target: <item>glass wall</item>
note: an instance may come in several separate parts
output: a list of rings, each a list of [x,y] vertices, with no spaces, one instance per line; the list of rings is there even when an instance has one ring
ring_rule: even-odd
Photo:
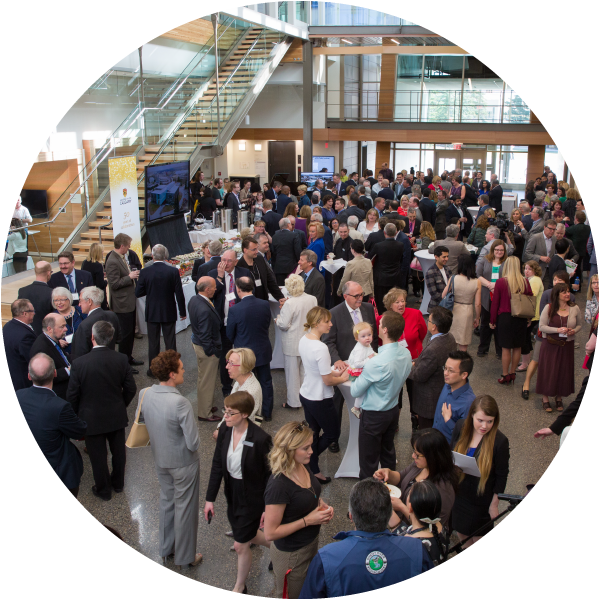
[[[434,122],[460,122],[462,79],[464,56],[432,55],[424,57],[423,66],[423,106],[421,112],[421,121]]]
[[[322,2],[312,1],[310,4],[310,19],[309,24],[315,26],[341,26],[396,25],[413,25],[413,23],[400,18],[373,10],[351,5],[329,2]]]
[[[548,145],[545,150],[545,154],[544,165],[550,166],[553,173],[555,173],[558,181],[563,180],[565,162],[556,145]]]
[[[344,68],[344,112],[345,120],[351,121],[358,120],[360,107],[359,98],[360,74],[360,68],[359,64],[361,59],[360,55],[349,55],[342,57]]]
[[[378,120],[378,103],[381,75],[381,55],[363,55],[358,59],[362,59],[362,101],[361,114],[362,120]]]

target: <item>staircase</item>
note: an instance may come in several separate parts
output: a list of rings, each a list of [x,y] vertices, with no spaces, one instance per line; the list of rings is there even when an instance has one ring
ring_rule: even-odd
[[[143,230],[144,208],[144,183],[145,167],[151,164],[190,160],[192,173],[200,168],[204,159],[222,154],[221,148],[227,144],[285,53],[291,44],[291,39],[280,32],[251,27],[228,52],[219,66],[218,80],[215,72],[210,78],[188,76],[182,83],[156,82],[156,90],[144,83],[145,96],[152,91],[151,102],[163,102],[165,107],[144,111],[144,131],[146,142],[133,150],[137,158],[138,192],[141,224]],[[71,238],[66,241],[61,250],[71,248],[78,264],[86,258],[92,243],[99,241],[100,229],[105,255],[112,250],[114,236],[111,225],[112,217],[106,167],[97,171],[97,185],[100,193],[96,204]],[[217,110],[217,84],[219,88],[220,111]],[[132,155],[131,149],[122,153]],[[125,138],[126,134],[121,132],[120,137]]]

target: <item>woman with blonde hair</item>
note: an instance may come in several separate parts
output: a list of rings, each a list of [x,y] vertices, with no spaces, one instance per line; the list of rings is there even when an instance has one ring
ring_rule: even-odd
[[[297,187],[298,199],[298,203],[300,207],[308,206],[310,210],[310,199],[306,192],[307,192],[307,185],[302,184]]]
[[[498,494],[504,493],[509,472],[509,440],[499,429],[500,418],[498,405],[493,397],[486,395],[479,395],[472,403],[467,417],[458,421],[455,426],[450,445],[454,452],[475,458],[481,474],[480,477],[462,474],[452,510],[452,526],[457,532],[461,542],[486,525],[485,529],[466,543],[463,548],[472,545],[493,528],[492,520],[499,514],[499,501]]]
[[[325,230],[323,226],[320,222],[315,221],[310,223],[308,226],[308,239],[309,243],[307,250],[313,251],[317,256],[317,261],[316,268],[318,269],[325,256],[324,234]]]
[[[533,346],[532,338],[537,334],[539,324],[541,299],[544,289],[542,278],[542,270],[538,262],[534,260],[530,260],[525,263],[524,268],[524,275],[530,283],[533,295],[536,297],[536,309],[534,317],[529,322],[525,339],[525,344],[522,348],[522,355],[521,362],[515,371],[518,373],[527,371],[532,356]]]
[[[287,598],[298,598],[310,563],[318,551],[318,539],[321,525],[329,523],[333,517],[334,510],[321,499],[321,483],[308,466],[313,452],[313,433],[307,421],[292,421],[282,426],[275,436],[269,458],[271,473],[265,492],[265,509],[264,532],[266,540],[271,542],[270,551],[276,586],[276,596],[282,599],[286,582],[287,584]]]
[[[421,224],[420,230],[421,242],[421,249],[427,249],[431,243],[435,241],[436,237],[434,228],[429,222],[424,220]]]
[[[379,216],[377,210],[372,208],[367,211],[365,220],[360,223],[357,228],[357,231],[363,235],[363,241],[365,242],[370,234],[379,231],[379,223],[378,225]]]
[[[71,341],[73,336],[84,319],[88,316],[82,313],[79,306],[73,306],[73,297],[69,289],[62,287],[57,287],[52,290],[51,298],[51,302],[55,312],[64,317],[67,328],[65,339],[60,339],[60,345],[64,352],[71,353]]]
[[[101,243],[93,243],[90,247],[87,259],[84,260],[81,267],[81,270],[88,271],[92,276],[94,285],[105,292],[105,298],[102,303],[101,308],[104,310],[108,310],[108,304],[106,298],[107,281],[105,279],[104,269],[103,265],[104,259],[104,249]]]
[[[502,384],[514,383],[516,375],[516,369],[521,357],[521,348],[525,345],[529,319],[512,315],[511,308],[511,299],[513,295],[518,294],[529,296],[533,295],[530,283],[521,273],[519,259],[512,255],[505,260],[502,277],[495,284],[490,311],[490,327],[494,330],[497,326],[497,338],[502,350],[502,360],[503,376],[497,381]]]
[[[342,197],[343,201],[344,199],[345,207],[347,208],[349,204],[349,201],[351,194],[355,193],[355,186],[351,185],[350,185],[345,188],[345,193]]]
[[[494,219],[496,218],[496,214],[493,208],[488,208],[483,213],[486,218],[490,219]]]
[[[600,286],[598,274],[595,274],[590,277],[586,300],[585,315],[585,322],[592,325],[599,311],[599,300]]]
[[[304,333],[304,326],[308,312],[317,305],[316,297],[306,293],[303,279],[298,275],[290,275],[285,281],[285,286],[288,293],[288,297],[275,321],[275,325],[282,331],[282,347],[284,358],[284,365],[287,393],[287,402],[283,403],[283,408],[294,409],[301,408],[299,393],[301,383],[304,378],[304,370],[299,350],[299,342]]]
[[[319,467],[318,457],[327,447],[339,438],[340,430],[340,424],[338,414],[333,402],[334,391],[333,387],[348,380],[349,376],[347,370],[332,372],[331,359],[328,346],[321,341],[322,336],[328,334],[332,326],[331,313],[327,310],[318,306],[311,309],[307,314],[304,329],[306,333],[299,341],[299,353],[306,373],[299,392],[301,404],[304,408],[305,417],[314,434],[313,445],[313,450],[310,460],[311,471],[322,484],[329,483],[332,478],[323,476]]]

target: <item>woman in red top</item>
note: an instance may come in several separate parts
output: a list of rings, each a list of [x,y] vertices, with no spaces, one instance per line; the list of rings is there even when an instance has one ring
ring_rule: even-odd
[[[420,310],[406,307],[407,292],[399,288],[393,288],[383,297],[383,302],[386,310],[395,312],[401,315],[405,321],[405,326],[403,334],[399,340],[399,343],[406,346],[411,354],[412,359],[415,360],[421,353],[423,349],[422,343],[427,333],[427,325]],[[406,383],[409,400],[412,406],[412,380],[407,379]],[[402,399],[403,391],[401,389],[399,399],[399,408],[402,409]],[[379,330],[379,325],[382,315],[379,315],[377,319],[377,330]],[[379,342],[381,346],[381,340]]]
[[[400,200],[400,205],[397,211],[399,215],[406,217],[408,216],[409,199],[407,195],[403,195]]]
[[[514,382],[516,375],[516,369],[521,357],[521,349],[525,344],[527,336],[528,318],[511,316],[511,294],[518,293],[531,296],[533,292],[527,279],[521,275],[519,258],[511,256],[505,260],[501,278],[495,284],[490,311],[490,328],[497,328],[497,338],[502,350],[502,360],[503,376],[497,381],[502,384],[506,384]]]

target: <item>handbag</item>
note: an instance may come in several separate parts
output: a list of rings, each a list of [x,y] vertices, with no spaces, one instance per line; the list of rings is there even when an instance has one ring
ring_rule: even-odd
[[[454,295],[454,277],[453,275],[450,281],[450,286],[447,294],[445,298],[440,301],[439,306],[448,310],[452,311],[455,302]]]
[[[146,447],[150,445],[150,441],[148,431],[145,423],[139,423],[139,418],[144,396],[146,392],[149,388],[146,389],[142,395],[135,419],[126,442],[126,447],[131,448],[135,448]]]
[[[536,299],[534,296],[517,293],[511,293],[511,316],[515,317],[531,319],[535,316],[536,306]]]
[[[422,271],[422,267],[417,257],[413,258],[411,263],[410,265],[410,269],[419,270],[417,271]]]

